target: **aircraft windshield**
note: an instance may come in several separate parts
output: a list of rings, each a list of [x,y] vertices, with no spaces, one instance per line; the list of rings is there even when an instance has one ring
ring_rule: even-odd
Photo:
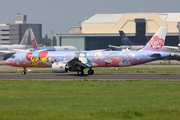
[[[11,58],[14,59],[15,57],[15,55],[12,55]]]

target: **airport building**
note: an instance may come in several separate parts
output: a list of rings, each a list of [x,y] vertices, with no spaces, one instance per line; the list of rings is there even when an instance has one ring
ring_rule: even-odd
[[[0,43],[1,45],[10,44],[19,44],[21,41],[26,30],[26,29],[31,28],[33,29],[33,31],[38,43],[41,43],[42,35],[42,26],[41,24],[27,23],[27,16],[22,14],[23,13],[17,13],[15,16],[15,23],[11,24],[0,24]],[[30,46],[31,44],[30,37],[28,43]]]
[[[108,44],[120,46],[118,45],[122,45],[119,33],[119,30],[123,30],[133,43],[137,45],[145,45],[158,29],[162,26],[167,26],[168,30],[165,45],[176,46],[178,45],[179,41],[179,37],[177,25],[180,20],[180,13],[127,13],[123,14],[96,14],[82,22],[80,27],[71,27],[69,32],[70,33],[66,34],[57,33],[57,45],[72,45],[76,47],[80,50],[80,49],[84,50],[103,49],[108,47]]]

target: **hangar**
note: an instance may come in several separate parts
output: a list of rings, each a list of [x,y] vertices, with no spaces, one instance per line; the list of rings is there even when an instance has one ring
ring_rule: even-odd
[[[176,46],[178,45],[179,41],[179,37],[177,25],[180,20],[180,13],[126,13],[124,14],[96,14],[82,22],[80,27],[71,27],[69,32],[70,33],[66,34],[57,33],[57,45],[72,45],[76,47],[80,50],[80,49],[85,50],[102,49],[107,48],[108,43],[109,44],[114,45],[118,45],[116,46],[122,45],[120,39],[119,30],[123,30],[133,43],[139,45],[145,45],[146,43],[161,26],[168,26],[168,30],[165,45]]]

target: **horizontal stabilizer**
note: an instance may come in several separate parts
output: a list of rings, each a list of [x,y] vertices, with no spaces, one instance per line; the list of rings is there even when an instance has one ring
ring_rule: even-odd
[[[148,57],[152,58],[157,58],[162,57],[161,54],[153,54]]]

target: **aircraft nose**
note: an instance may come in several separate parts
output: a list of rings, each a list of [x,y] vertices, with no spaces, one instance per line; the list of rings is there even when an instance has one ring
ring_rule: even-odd
[[[9,59],[8,59],[4,62],[8,65],[12,65],[12,61]]]

